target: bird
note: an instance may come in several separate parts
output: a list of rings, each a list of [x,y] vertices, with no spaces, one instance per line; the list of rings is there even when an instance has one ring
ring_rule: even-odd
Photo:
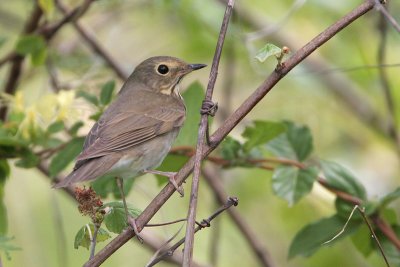
[[[186,109],[184,101],[179,91],[179,85],[183,77],[195,70],[201,69],[207,66],[206,64],[189,64],[178,58],[167,56],[156,56],[145,60],[137,66],[121,88],[116,97],[93,126],[86,137],[82,151],[78,156],[72,172],[62,180],[55,184],[53,188],[62,188],[76,183],[93,180],[105,175],[115,176],[120,191],[127,218],[127,222],[131,225],[138,236],[135,220],[128,213],[123,188],[123,179],[140,176],[147,172],[167,176],[178,192],[183,196],[183,189],[177,185],[174,177],[176,173],[170,172],[163,172],[155,170],[167,155],[186,118]]]

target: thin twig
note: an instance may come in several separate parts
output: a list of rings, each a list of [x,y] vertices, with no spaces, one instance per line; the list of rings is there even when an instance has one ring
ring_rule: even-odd
[[[177,219],[179,220],[175,220],[170,222],[163,223],[153,224],[146,224],[146,227],[156,227],[170,225],[180,222],[185,222],[188,220],[186,219]]]
[[[387,10],[379,0],[375,0],[375,8],[388,20],[398,33],[400,33],[400,26],[399,24]]]
[[[208,129],[208,114],[202,114],[198,134],[195,158],[190,199],[188,214],[188,220],[186,228],[186,235],[184,249],[184,256],[182,266],[185,267],[190,267],[192,261],[194,242],[194,232],[197,204],[200,174],[201,162],[205,143],[206,133]],[[222,52],[222,49],[234,4],[234,0],[228,0],[222,24],[218,40],[210,73],[209,83],[208,84],[204,101],[211,101],[218,72],[218,68]]]
[[[90,227],[87,227],[90,235],[90,239],[91,243],[90,248],[90,255],[89,259],[92,259],[94,257],[95,253],[95,249],[97,241],[97,237],[99,229],[99,226],[96,224],[94,224],[94,230],[93,235],[91,234]]]
[[[376,243],[377,243],[378,247],[387,266],[387,267],[391,267],[390,266],[380,242],[375,233],[365,214],[365,208],[360,208],[360,206],[359,205],[355,205],[352,210],[346,222],[339,233],[338,233],[333,237],[329,240],[323,243],[322,245],[324,245],[330,243],[342,235],[346,229],[348,224],[353,216],[354,212],[357,210],[359,211],[363,219],[368,227],[371,234]]]
[[[223,212],[233,206],[237,206],[238,204],[238,199],[235,197],[230,197],[225,201],[226,203],[215,211],[211,216],[206,219],[203,220],[201,224],[197,226],[194,230],[194,233],[196,233],[200,230],[206,227],[210,227],[210,222]],[[185,242],[186,238],[184,237],[168,249],[161,253],[150,263],[146,266],[153,266],[157,263],[174,254],[175,250],[178,248]]]
[[[267,267],[271,267],[275,266],[272,259],[270,254],[261,241],[255,232],[253,232],[252,228],[245,220],[236,209],[230,209],[227,211],[232,221],[237,227],[248,244],[251,249],[257,257],[261,266]],[[213,173],[212,169],[205,167],[203,170],[203,176],[207,183],[214,192],[217,199],[219,203],[224,203],[226,196],[224,186],[219,178]]]
[[[296,66],[305,59],[318,48],[343,29],[372,9],[375,4],[369,0],[367,0],[321,33],[302,48],[294,53],[286,62],[279,72],[275,71],[246,99],[234,113],[229,116],[221,126],[214,133],[210,138],[212,142],[203,149],[202,158],[207,157],[222,141],[232,130],[283,77]],[[172,195],[175,191],[174,185],[167,184],[138,217],[136,221],[139,231],[144,227]],[[135,233],[128,229],[120,234],[110,242],[101,250],[97,253],[93,259],[84,264],[85,267],[92,266],[98,266],[102,263],[116,251],[133,237]],[[175,177],[178,185],[182,183],[192,171],[194,166],[194,158],[192,157],[179,171]]]

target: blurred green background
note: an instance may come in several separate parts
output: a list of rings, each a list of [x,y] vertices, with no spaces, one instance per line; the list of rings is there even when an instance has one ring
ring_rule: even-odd
[[[349,107],[329,81],[337,82],[336,87],[345,86],[344,91],[353,91],[383,119],[377,123],[385,128],[390,121],[377,67],[377,54],[381,40],[380,15],[374,10],[352,24],[319,49],[284,78],[234,130],[233,135],[239,138],[244,128],[254,119],[276,121],[285,119],[308,125],[312,131],[315,157],[337,161],[352,171],[366,188],[370,199],[377,198],[399,186],[399,149],[389,137]],[[164,55],[176,56],[189,62],[211,64],[224,9],[220,1],[179,1],[97,0],[79,22],[118,63],[126,74],[130,73],[138,63],[151,56]],[[268,42],[281,46],[287,45],[293,53],[331,24],[362,2],[358,0],[322,1],[277,1],[249,0],[237,1],[224,48],[214,98],[220,107],[212,126],[213,130],[253,92],[274,69],[276,61],[272,58],[261,64],[254,59],[255,53]],[[384,266],[382,258],[376,252],[366,258],[353,246],[349,238],[330,246],[325,246],[310,258],[297,257],[288,261],[287,256],[291,240],[304,225],[334,213],[333,195],[319,185],[315,185],[311,194],[292,207],[271,192],[271,172],[255,169],[235,168],[220,172],[227,193],[240,199],[238,210],[269,251],[276,266],[304,267],[333,266]],[[62,191],[52,189],[49,180],[35,169],[22,169],[13,166],[4,189],[5,204],[8,218],[8,235],[16,238],[11,242],[22,250],[11,252],[11,261],[2,255],[3,266],[81,266],[90,255],[82,246],[77,251],[73,247],[75,233],[89,220],[80,215],[74,201]],[[99,95],[102,83],[115,78],[118,90],[123,82],[86,44],[69,23],[62,28],[50,42],[47,51],[48,64],[36,66],[26,59],[18,89],[21,102],[14,101],[15,106],[34,115],[50,113],[55,102],[48,71],[50,62],[63,89],[79,89]],[[210,263],[211,250],[218,251],[215,266],[259,266],[258,261],[237,229],[225,213],[216,219],[216,226],[203,230],[196,235],[194,259],[205,266]],[[0,59],[13,50],[23,26],[33,7],[33,0],[15,0],[0,2],[0,37],[3,42],[0,48]],[[102,266],[144,266],[154,253],[134,240],[125,245],[106,261]],[[143,210],[161,188],[153,176],[145,175],[136,180],[127,200]],[[65,111],[55,111],[69,126],[81,118],[86,118],[95,111],[93,106],[79,99],[72,98],[67,94],[57,96]],[[180,198],[176,193],[153,219],[154,223],[186,217],[190,187],[189,181],[185,185],[186,197]],[[385,64],[400,64],[399,34],[388,25]],[[207,218],[218,206],[206,183],[201,182],[198,219]],[[398,65],[385,68],[392,89],[397,125],[400,117],[400,78]],[[197,80],[206,88],[209,68],[186,77],[181,87],[185,88]],[[180,224],[148,230],[165,239],[169,238],[179,229]],[[389,1],[390,13],[399,19],[400,5],[395,1]],[[4,87],[9,67],[0,67],[0,88]],[[55,8],[46,15],[50,22],[62,17]],[[94,122],[88,120],[78,134],[85,135]],[[220,237],[215,250],[210,246],[217,230]],[[62,1],[69,8],[79,5],[81,1]],[[49,122],[44,119],[37,122],[45,127]],[[315,62],[323,63],[322,68],[315,69]],[[392,205],[399,215],[398,201]],[[98,244],[97,251],[105,245],[107,241]],[[159,266],[173,266],[162,262]]]

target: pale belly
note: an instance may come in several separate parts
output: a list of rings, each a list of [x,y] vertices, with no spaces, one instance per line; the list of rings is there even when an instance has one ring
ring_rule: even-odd
[[[120,160],[115,164],[111,168],[107,173],[113,175],[118,176],[122,178],[126,178],[135,177],[143,174],[143,171],[152,170],[158,167],[162,162],[168,153],[174,140],[175,140],[179,130],[176,130],[146,142],[144,144],[137,146],[130,150],[124,151],[124,154]]]

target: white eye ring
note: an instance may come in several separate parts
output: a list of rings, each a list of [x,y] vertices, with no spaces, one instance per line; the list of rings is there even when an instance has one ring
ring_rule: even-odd
[[[157,72],[162,75],[166,75],[169,71],[169,70],[168,66],[164,64],[160,64],[157,68]]]

